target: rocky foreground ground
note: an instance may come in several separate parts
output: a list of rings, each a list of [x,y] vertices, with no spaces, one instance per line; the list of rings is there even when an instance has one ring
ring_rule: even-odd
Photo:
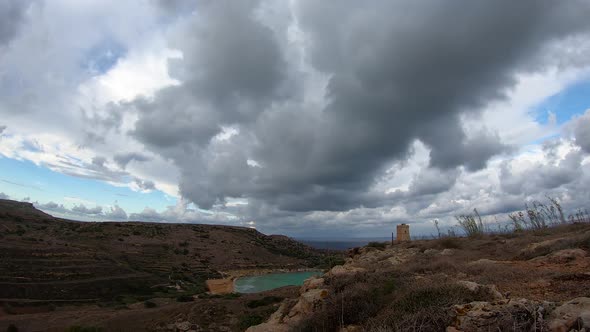
[[[300,290],[300,297],[295,300],[286,300],[267,322],[249,328],[248,332],[313,331],[449,331],[590,331],[590,259],[588,252],[590,245],[590,224],[560,226],[540,231],[481,236],[477,238],[448,238],[363,248],[352,250],[345,264],[333,268],[321,277],[308,279]]]

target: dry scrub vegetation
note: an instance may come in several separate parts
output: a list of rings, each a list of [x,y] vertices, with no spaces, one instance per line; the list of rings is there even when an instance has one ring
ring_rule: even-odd
[[[452,324],[453,317],[449,314],[451,306],[476,301],[494,301],[494,296],[489,289],[472,291],[457,281],[470,281],[482,285],[495,285],[501,296],[508,298],[523,298],[535,301],[548,301],[559,302],[578,297],[590,297],[590,258],[587,254],[590,249],[590,218],[585,212],[579,211],[566,218],[557,200],[549,199],[550,206],[536,202],[527,206],[525,212],[513,214],[509,225],[492,233],[476,211],[471,215],[456,217],[468,237],[444,236],[430,240],[419,240],[391,245],[374,243],[360,250],[350,251],[357,265],[367,271],[358,274],[331,276],[325,275],[329,295],[324,304],[299,326],[299,331],[336,331],[340,328],[350,325],[360,326],[363,330],[375,332],[396,331],[443,331]],[[539,308],[516,307],[497,317],[493,331],[540,331],[546,328],[543,321],[539,321]],[[393,264],[386,256],[375,260],[363,259],[362,252],[374,253],[401,252],[416,252],[411,259],[400,264]]]

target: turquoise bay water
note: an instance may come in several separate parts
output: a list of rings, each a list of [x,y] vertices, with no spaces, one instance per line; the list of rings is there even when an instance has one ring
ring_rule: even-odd
[[[234,291],[240,293],[254,293],[291,285],[302,285],[305,279],[315,275],[321,275],[323,272],[315,271],[307,271],[305,272],[275,273],[255,276],[243,277],[236,279],[234,286]]]

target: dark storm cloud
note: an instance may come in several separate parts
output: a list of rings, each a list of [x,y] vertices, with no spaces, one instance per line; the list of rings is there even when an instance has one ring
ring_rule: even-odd
[[[114,162],[120,167],[124,169],[131,161],[142,162],[148,161],[151,159],[150,158],[140,153],[135,152],[132,152],[128,153],[116,154],[113,158]]]
[[[584,115],[579,118],[575,120],[574,129],[575,141],[577,145],[581,147],[586,153],[590,153],[590,110],[587,110]]]
[[[167,14],[171,14],[186,13],[192,11],[195,7],[198,1],[192,0],[154,0],[160,8]]]
[[[16,35],[24,17],[25,12],[31,2],[27,0],[4,0],[0,2],[0,46],[7,43]]]
[[[171,87],[159,92],[156,101],[138,101],[137,106],[142,112],[134,133],[140,140],[157,148],[166,148],[181,144],[186,148],[189,144],[200,145],[207,144],[210,139],[220,131],[222,125],[251,120],[254,115],[262,111],[276,96],[285,93],[285,64],[272,31],[255,20],[252,6],[257,3],[252,1],[234,2],[226,1],[202,2],[194,18],[183,26],[177,36],[170,43],[183,52],[183,59],[169,61],[169,73],[184,84],[179,87]]]
[[[299,87],[304,76],[295,69],[278,40],[285,38],[286,32],[266,27],[257,15],[257,2],[205,2],[171,40],[171,44],[183,52],[183,58],[171,61],[168,71],[183,85],[163,89],[151,100],[136,100],[135,105],[141,112],[133,135],[154,151],[174,161],[181,171],[180,193],[205,209],[230,197],[248,197],[291,211],[344,210],[359,206],[378,206],[393,198],[371,192],[370,188],[388,163],[410,157],[413,142],[420,139],[430,150],[430,167],[453,175],[460,166],[470,172],[484,168],[491,157],[511,150],[495,133],[485,130],[465,130],[462,118],[465,114],[475,115],[491,102],[501,100],[515,84],[516,74],[539,71],[552,64],[544,52],[550,50],[553,42],[589,32],[590,4],[584,1],[507,1],[442,3],[438,1],[405,2],[373,1],[369,5],[355,1],[309,1],[297,3],[295,15],[306,40],[306,51],[310,66],[329,77],[324,105],[303,102]],[[453,186],[456,175],[429,183],[416,178],[412,190],[418,195],[437,194]],[[237,133],[223,141],[213,139],[226,127],[236,127]],[[540,178],[546,188],[567,180],[548,170],[555,183]],[[428,206],[429,200],[415,199],[416,208]]]
[[[419,196],[436,194],[447,191],[454,185],[460,173],[458,170],[444,172],[436,169],[424,169],[414,178],[409,188],[409,191],[412,196]]]
[[[144,180],[137,178],[135,178],[134,181],[137,186],[142,190],[148,191],[155,190],[156,188],[154,182],[148,180]]]

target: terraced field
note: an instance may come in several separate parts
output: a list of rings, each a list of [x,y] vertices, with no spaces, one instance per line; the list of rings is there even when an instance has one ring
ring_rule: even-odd
[[[204,279],[221,277],[226,270],[297,268],[314,266],[321,262],[322,254],[304,245],[282,236],[267,236],[252,229],[235,227],[204,225],[143,223],[139,222],[79,222],[55,218],[35,209],[31,204],[4,200],[0,200],[0,302],[12,305],[12,311],[18,311],[18,306],[24,303],[59,303],[63,301],[83,301],[102,303],[111,303],[131,298],[139,300],[156,296],[174,296],[204,292]]]

